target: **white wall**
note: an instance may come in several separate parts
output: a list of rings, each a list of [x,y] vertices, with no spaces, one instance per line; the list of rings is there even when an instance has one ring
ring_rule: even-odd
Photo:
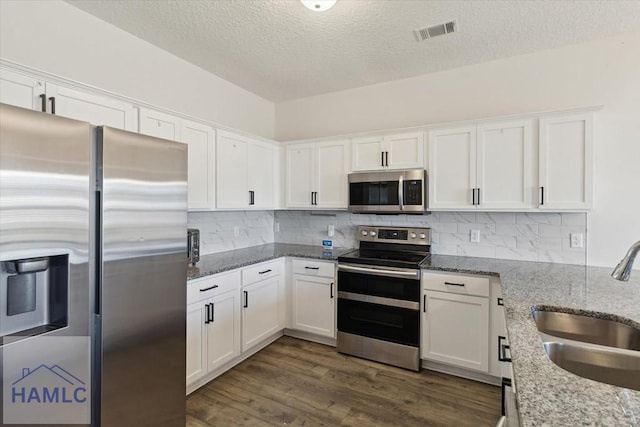
[[[0,5],[0,57],[28,66],[169,109],[268,138],[274,138],[274,104],[197,67],[126,32],[64,2],[56,0],[36,1],[23,1],[1,0]]]
[[[631,244],[640,238],[640,32],[592,42],[534,53],[407,79],[280,103],[276,105],[276,138],[281,141],[405,127],[593,105],[605,105],[596,117],[595,182],[595,209],[589,213],[587,225],[589,233],[587,260],[589,265],[614,266]]]

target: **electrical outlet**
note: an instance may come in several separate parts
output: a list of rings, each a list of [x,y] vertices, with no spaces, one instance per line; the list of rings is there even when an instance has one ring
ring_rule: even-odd
[[[328,225],[328,237],[333,237],[335,234],[335,227],[332,223],[331,225]]]
[[[234,237],[238,237],[240,233],[240,229],[239,226],[235,226],[234,225],[233,230]]]
[[[480,230],[470,230],[470,242],[475,243],[479,243],[480,241]]]
[[[584,247],[583,234],[581,233],[570,233],[570,247],[573,248],[582,248]]]
[[[274,232],[279,233],[280,231],[280,226],[279,222],[275,222],[274,225]]]

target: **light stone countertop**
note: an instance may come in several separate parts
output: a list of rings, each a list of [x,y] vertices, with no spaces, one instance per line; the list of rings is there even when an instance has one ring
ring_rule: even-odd
[[[211,275],[286,256],[332,261],[337,260],[337,257],[354,249],[350,248],[336,248],[329,250],[316,246],[289,244],[272,243],[268,244],[228,251],[207,255],[201,256],[200,261],[193,267],[188,267],[187,272],[187,279],[190,280]]]
[[[502,284],[506,320],[509,337],[521,427],[545,425],[554,426],[587,425],[640,427],[640,392],[601,383],[577,376],[557,366],[547,357],[531,314],[531,306],[546,305],[613,314],[628,319],[628,323],[640,328],[640,272],[633,272],[630,282],[619,282],[609,276],[613,268],[604,268],[559,264],[438,255],[433,255],[421,267],[425,270],[430,270],[499,276]],[[188,278],[193,279],[285,256],[291,256],[334,261],[342,254],[352,250],[337,248],[329,252],[314,246],[282,244],[269,244],[202,256],[198,266],[189,268]]]
[[[596,425],[600,426],[640,426],[640,392],[605,384],[580,377],[562,369],[549,360],[544,350],[540,336],[531,315],[531,306],[546,305],[601,312],[625,317],[630,324],[640,328],[640,272],[635,271],[629,282],[621,282],[609,277],[613,268],[604,268],[545,263],[434,255],[422,268],[425,269],[499,276],[502,284],[506,318],[521,425],[525,427],[545,425],[554,426]]]

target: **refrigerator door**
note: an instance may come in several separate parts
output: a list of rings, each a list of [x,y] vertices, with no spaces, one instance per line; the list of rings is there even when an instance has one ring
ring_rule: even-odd
[[[82,406],[77,413],[60,413],[53,419],[54,404],[39,405],[33,402],[26,407],[27,413],[21,413],[19,408],[14,411],[2,398],[7,396],[8,384],[30,382],[35,386],[47,385],[45,377],[36,368],[42,365],[51,370],[62,368],[73,374],[78,383],[89,384],[90,340],[90,284],[89,267],[91,139],[92,133],[90,124],[11,106],[0,103],[0,368],[4,387],[0,388],[0,422],[22,424],[41,421],[88,424],[90,405]],[[70,341],[81,343],[74,351],[67,346]],[[17,358],[17,366],[10,361]]]
[[[98,204],[102,225],[98,256],[102,258],[101,285],[97,307],[97,323],[101,325],[98,338],[101,348],[97,348],[97,367],[101,385],[97,392],[100,405],[95,410],[96,422],[103,427],[154,426],[185,426],[185,353],[186,315],[187,145],[104,127],[98,127],[98,159],[101,163],[98,176],[98,189],[101,193]]]

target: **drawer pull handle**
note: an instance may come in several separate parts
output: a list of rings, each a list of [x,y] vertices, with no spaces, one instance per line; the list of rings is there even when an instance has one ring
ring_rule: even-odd
[[[459,284],[461,283],[446,282],[445,280],[444,284],[447,285],[463,287],[466,285],[463,283]]]
[[[315,267],[305,266],[305,269],[312,270],[319,270],[319,267]]]
[[[260,275],[268,273],[272,271],[271,269],[269,269],[259,272]]]
[[[203,289],[200,289],[200,292],[205,292],[219,287],[218,285],[214,285]]]

